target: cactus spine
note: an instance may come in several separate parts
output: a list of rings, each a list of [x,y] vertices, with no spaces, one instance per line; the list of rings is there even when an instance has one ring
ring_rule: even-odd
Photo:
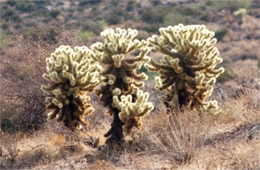
[[[137,72],[141,67],[143,63],[148,62],[150,58],[146,56],[148,52],[148,43],[145,41],[140,41],[135,38],[138,32],[132,29],[124,30],[126,29],[115,28],[117,29],[109,29],[102,32],[101,35],[104,39],[104,43],[98,42],[91,47],[95,52],[95,59],[103,64],[105,68],[101,76],[101,88],[97,90],[97,94],[100,96],[101,100],[108,108],[109,113],[113,115],[113,121],[111,125],[111,128],[105,136],[110,137],[108,140],[122,141],[123,137],[123,125],[128,133],[133,126],[139,127],[140,123],[140,117],[149,112],[152,108],[152,104],[146,102],[149,96],[146,92],[145,94],[138,89],[144,86],[144,82],[143,81],[147,79],[147,74]],[[143,110],[141,109],[137,110],[137,106],[144,106]],[[137,56],[133,56],[137,51],[140,50],[139,55]]]
[[[170,26],[166,28],[160,28],[160,36],[155,35],[148,39],[152,47],[151,48],[153,52],[160,52],[163,54],[163,58],[158,62],[153,60],[148,64],[145,65],[148,70],[158,72],[160,76],[156,80],[157,85],[155,86],[160,90],[169,89],[170,93],[167,97],[167,99],[173,101],[176,95],[180,106],[186,106],[191,109],[195,106],[200,106],[206,110],[217,110],[218,106],[216,101],[206,101],[209,96],[211,96],[215,82],[217,77],[224,72],[224,68],[218,68],[217,65],[222,62],[222,58],[219,55],[218,49],[214,46],[217,40],[214,38],[214,32],[209,31],[204,25],[195,25],[185,26],[181,24],[175,27]]]
[[[47,67],[46,66],[47,72],[43,74],[44,79],[48,80],[48,85],[42,85],[41,88],[47,94],[46,101],[46,109],[49,111],[48,116],[48,120],[55,119],[58,121],[63,121],[65,125],[71,129],[80,128],[81,124],[86,125],[87,123],[85,120],[84,116],[89,114],[94,111],[93,107],[89,104],[90,98],[87,93],[93,90],[94,87],[100,82],[98,77],[101,70],[101,66],[92,58],[93,52],[85,46],[72,48],[69,46],[61,46],[46,59]]]

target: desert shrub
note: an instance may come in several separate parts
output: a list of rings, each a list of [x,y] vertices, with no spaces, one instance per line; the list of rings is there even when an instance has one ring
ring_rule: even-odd
[[[136,142],[140,143],[141,147],[147,152],[151,152],[153,155],[157,154],[177,164],[184,164],[190,161],[194,157],[196,157],[196,150],[203,146],[208,136],[208,132],[212,127],[213,119],[205,114],[195,111],[189,111],[185,110],[182,114],[167,114],[164,112],[159,115],[155,115],[155,117],[146,121],[149,127],[145,127],[142,132],[138,133],[134,138]],[[176,109],[174,112],[178,112]]]
[[[161,11],[150,8],[149,9],[143,10],[143,12],[141,14],[141,19],[146,22],[149,23],[162,23],[163,21],[163,13],[162,9]]]
[[[131,0],[130,2],[129,0],[126,6],[126,10],[129,12],[134,10],[135,2],[136,1]]]
[[[239,60],[247,60],[248,59],[257,60],[257,58],[256,54],[247,52],[248,53],[243,53],[240,55],[234,56],[233,55],[232,60],[236,61]]]
[[[215,37],[216,37],[218,41],[222,41],[224,36],[227,34],[228,30],[227,28],[222,28],[218,30],[215,32]]]
[[[5,31],[0,30],[0,48],[1,48],[7,43],[5,41],[7,40],[8,36],[7,32]]]
[[[231,1],[208,1],[203,5],[205,5],[207,10],[210,10],[214,12],[224,9],[227,9],[231,11],[232,12],[233,12],[239,9],[239,8],[243,8],[247,9],[248,8],[251,6],[251,0],[233,0]]]
[[[14,42],[11,38],[6,48],[5,46],[5,54],[1,55],[0,68],[1,81],[0,82],[1,109],[0,116],[4,121],[1,126],[7,127],[1,130],[6,130],[14,133],[18,131],[29,133],[42,127],[46,120],[44,98],[44,96],[40,89],[40,85],[45,81],[41,78],[45,68],[44,60],[46,56],[56,47],[42,40],[37,43],[28,38],[24,38],[23,35],[17,35]],[[11,42],[12,46],[9,45]]]
[[[1,12],[1,18],[5,21],[9,22],[13,22],[20,23],[22,20],[20,16],[12,9],[6,9],[8,10],[3,10],[5,11]]]
[[[84,0],[80,0],[79,2],[79,6],[85,6],[90,5],[94,5],[99,3],[103,1],[99,0],[86,0],[88,1]]]
[[[10,0],[9,0],[5,2],[7,3],[6,4],[10,6],[15,6],[16,5],[16,1]]]
[[[43,98],[42,94],[38,92],[38,85],[34,81],[39,78],[35,78],[37,77],[32,78],[28,77],[28,73],[30,73],[33,71],[23,71],[19,69],[20,74],[17,74],[6,67],[2,70],[1,70],[3,78],[3,82],[0,84],[2,85],[1,90],[2,90],[1,95],[5,102],[5,103],[1,105],[3,107],[1,113],[1,118],[4,120],[1,125],[2,130],[13,131],[29,131],[40,128],[41,124],[45,122],[44,114],[44,106],[41,101]]]
[[[9,24],[5,22],[4,22],[0,25],[1,31],[1,32],[4,31],[8,31],[9,27]],[[0,38],[2,38],[1,36]]]
[[[54,10],[50,12],[50,16],[55,19],[60,13],[60,11],[56,10]]]
[[[107,24],[105,20],[91,21],[93,20],[86,20],[82,25],[83,32],[84,31],[90,31],[96,34],[99,34]]]
[[[119,15],[113,14],[115,15],[107,15],[105,18],[105,19],[110,25],[114,25],[119,24],[122,20],[122,19]]]
[[[1,169],[6,169],[12,168],[17,160],[18,152],[19,154],[19,149],[17,147],[17,135],[15,134],[7,133],[4,135],[0,135],[0,140],[1,138],[0,145],[1,149],[3,149],[7,151],[6,155],[5,156],[7,157],[7,161],[1,161],[0,166]]]
[[[161,1],[159,0],[154,0],[150,2],[153,4],[151,5],[155,6],[160,5]]]
[[[218,49],[214,46],[217,40],[213,37],[214,33],[210,31],[203,25],[196,25],[184,26],[181,24],[175,27],[170,26],[166,28],[160,28],[160,36],[155,35],[148,39],[148,40],[152,46],[152,52],[160,52],[163,54],[163,58],[158,62],[153,60],[148,64],[146,64],[146,68],[151,71],[159,72],[160,77],[156,78],[157,85],[155,86],[160,90],[166,90],[169,92],[165,100],[168,107],[171,107],[171,102],[175,103],[177,102],[180,106],[184,106],[191,108],[199,106],[206,110],[218,111],[217,101],[206,101],[209,96],[211,96],[213,89],[217,77],[224,72],[224,68],[215,68],[223,59],[219,55]]]
[[[156,33],[158,30],[160,26],[157,24],[152,24],[152,23],[148,25],[142,27],[142,29],[150,33]]]
[[[164,16],[164,20],[163,24],[166,26],[171,25],[186,24],[193,24],[191,23],[192,21],[192,17],[188,15],[184,15],[180,13],[168,13],[168,14]]]
[[[106,10],[103,15],[104,20],[110,25],[114,25],[119,24],[124,20],[127,15],[128,17],[128,14],[124,11],[124,7],[119,5],[112,5],[112,4],[108,6],[107,5]],[[114,2],[117,3],[117,1]]]
[[[221,83],[224,82],[229,81],[233,79],[234,79],[234,75],[233,75],[231,70],[226,69],[223,73],[223,74],[220,75],[217,79],[217,81]]]
[[[25,36],[20,34],[15,37],[15,42],[11,37],[4,49],[5,54],[1,54],[0,67],[0,74],[1,78],[0,85],[0,97],[1,95],[0,104],[1,130],[13,133],[19,132],[30,133],[43,127],[46,120],[44,97],[45,97],[40,88],[40,87],[44,82],[42,75],[45,69],[45,59],[55,48],[54,44],[41,40],[36,42],[27,37],[23,38]],[[74,44],[75,40],[72,41],[70,37],[63,39],[64,43]],[[56,40],[61,41],[61,38]],[[74,34],[72,38],[75,38]]]
[[[81,31],[79,34],[79,35],[84,41],[88,41],[93,37],[93,33],[90,31]]]
[[[56,44],[58,42],[61,35],[61,30],[53,27],[49,27],[51,28],[33,29],[29,29],[26,33],[25,31],[24,36],[23,34],[24,39],[29,40],[36,45],[40,43],[42,44],[42,45],[47,43],[50,44]]]
[[[19,1],[21,2],[16,3],[16,8],[22,12],[28,12],[32,11],[34,7],[34,3],[29,1],[25,2],[23,1]]]

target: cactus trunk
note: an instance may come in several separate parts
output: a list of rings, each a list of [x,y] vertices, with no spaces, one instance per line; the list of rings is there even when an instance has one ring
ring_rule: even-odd
[[[124,124],[120,119],[119,117],[119,113],[120,111],[116,108],[111,108],[109,109],[113,110],[113,122],[112,122],[110,130],[105,134],[105,137],[109,137],[106,142],[107,143],[115,141],[117,142],[121,142],[123,138],[123,128],[122,128]]]

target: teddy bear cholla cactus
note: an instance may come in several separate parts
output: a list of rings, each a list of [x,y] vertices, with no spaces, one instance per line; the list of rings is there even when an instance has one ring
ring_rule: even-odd
[[[129,98],[131,95],[131,102],[129,99],[129,105],[133,105],[142,98],[142,95],[136,95],[139,88],[145,86],[143,81],[147,79],[147,75],[144,73],[139,73],[137,70],[141,68],[142,64],[149,61],[149,57],[146,56],[148,52],[148,43],[145,41],[140,41],[135,38],[137,34],[137,30],[129,29],[128,30],[117,28],[115,29],[109,29],[102,32],[101,35],[104,39],[104,43],[98,42],[94,44],[91,48],[95,51],[95,59],[101,62],[104,66],[104,70],[101,74],[101,80],[102,84],[100,89],[97,90],[97,93],[100,97],[105,106],[109,107],[109,111],[113,116],[113,122],[111,128],[105,136],[113,140],[120,141],[123,137],[123,132],[122,128],[125,123],[127,126],[128,132],[134,126],[138,126],[140,123],[140,119],[139,117],[147,113],[152,109],[151,104],[148,110],[147,108],[144,113],[140,114],[140,112],[130,113],[124,110],[118,103],[120,99]],[[138,56],[134,56],[133,52],[137,53],[139,49],[140,51]],[[122,121],[121,117],[129,117],[130,117],[123,120]],[[148,98],[147,94],[144,95]]]
[[[55,119],[58,121],[63,121],[65,125],[71,129],[80,128],[81,124],[86,125],[87,123],[83,117],[95,111],[89,103],[91,97],[87,95],[87,92],[93,91],[93,89],[99,82],[98,75],[102,68],[92,57],[93,53],[91,50],[84,46],[71,48],[70,46],[60,46],[46,60],[47,66],[47,73],[44,73],[43,76],[48,82],[48,86],[42,85],[41,89],[47,93],[46,102],[46,108],[49,112],[48,115],[48,119]]]
[[[170,26],[166,28],[160,28],[160,36],[155,35],[148,39],[152,47],[152,51],[158,51],[164,54],[163,58],[161,59],[159,63],[153,60],[148,64],[145,65],[148,70],[152,71],[159,72],[159,76],[156,80],[158,89],[162,90],[167,89],[171,92],[168,96],[168,100],[173,100],[175,95],[178,97],[178,101],[181,106],[184,105],[191,108],[197,105],[201,106],[206,110],[218,110],[217,101],[206,101],[209,96],[211,96],[215,82],[217,77],[224,72],[224,68],[217,68],[217,65],[222,62],[222,58],[219,55],[218,49],[214,46],[217,40],[214,38],[214,32],[209,31],[204,25],[197,25],[185,26],[181,24],[175,27]]]
[[[150,102],[148,102],[149,94],[150,93],[145,92],[144,94],[143,91],[139,90],[137,93],[137,97],[136,101],[133,101],[133,99],[132,95],[122,95],[121,97],[121,101],[120,101],[118,96],[115,96],[113,97],[114,105],[120,110],[119,115],[120,120],[124,123],[125,123],[125,128],[128,133],[129,133],[132,127],[135,126],[138,128],[141,126],[141,117],[153,109],[153,104]]]

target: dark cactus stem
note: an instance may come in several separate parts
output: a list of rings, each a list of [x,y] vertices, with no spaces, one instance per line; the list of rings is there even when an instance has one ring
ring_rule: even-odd
[[[77,117],[76,119],[73,113],[77,111],[77,107],[73,103],[73,98],[71,97],[69,97],[69,101],[70,101],[68,106],[64,106],[66,107],[61,111],[63,112],[62,115],[61,119],[64,119],[64,125],[73,131],[74,131],[79,121],[78,119],[77,121]]]
[[[178,92],[178,102],[180,107],[185,106],[187,102],[186,100],[187,96],[184,94],[186,94],[184,89],[180,90]]]
[[[103,136],[108,137],[109,137],[106,142],[106,143],[113,142],[121,142],[123,138],[123,127],[121,127],[125,124],[120,120],[119,115],[119,110],[115,108],[110,108],[113,113],[113,122],[112,122],[110,130]]]

